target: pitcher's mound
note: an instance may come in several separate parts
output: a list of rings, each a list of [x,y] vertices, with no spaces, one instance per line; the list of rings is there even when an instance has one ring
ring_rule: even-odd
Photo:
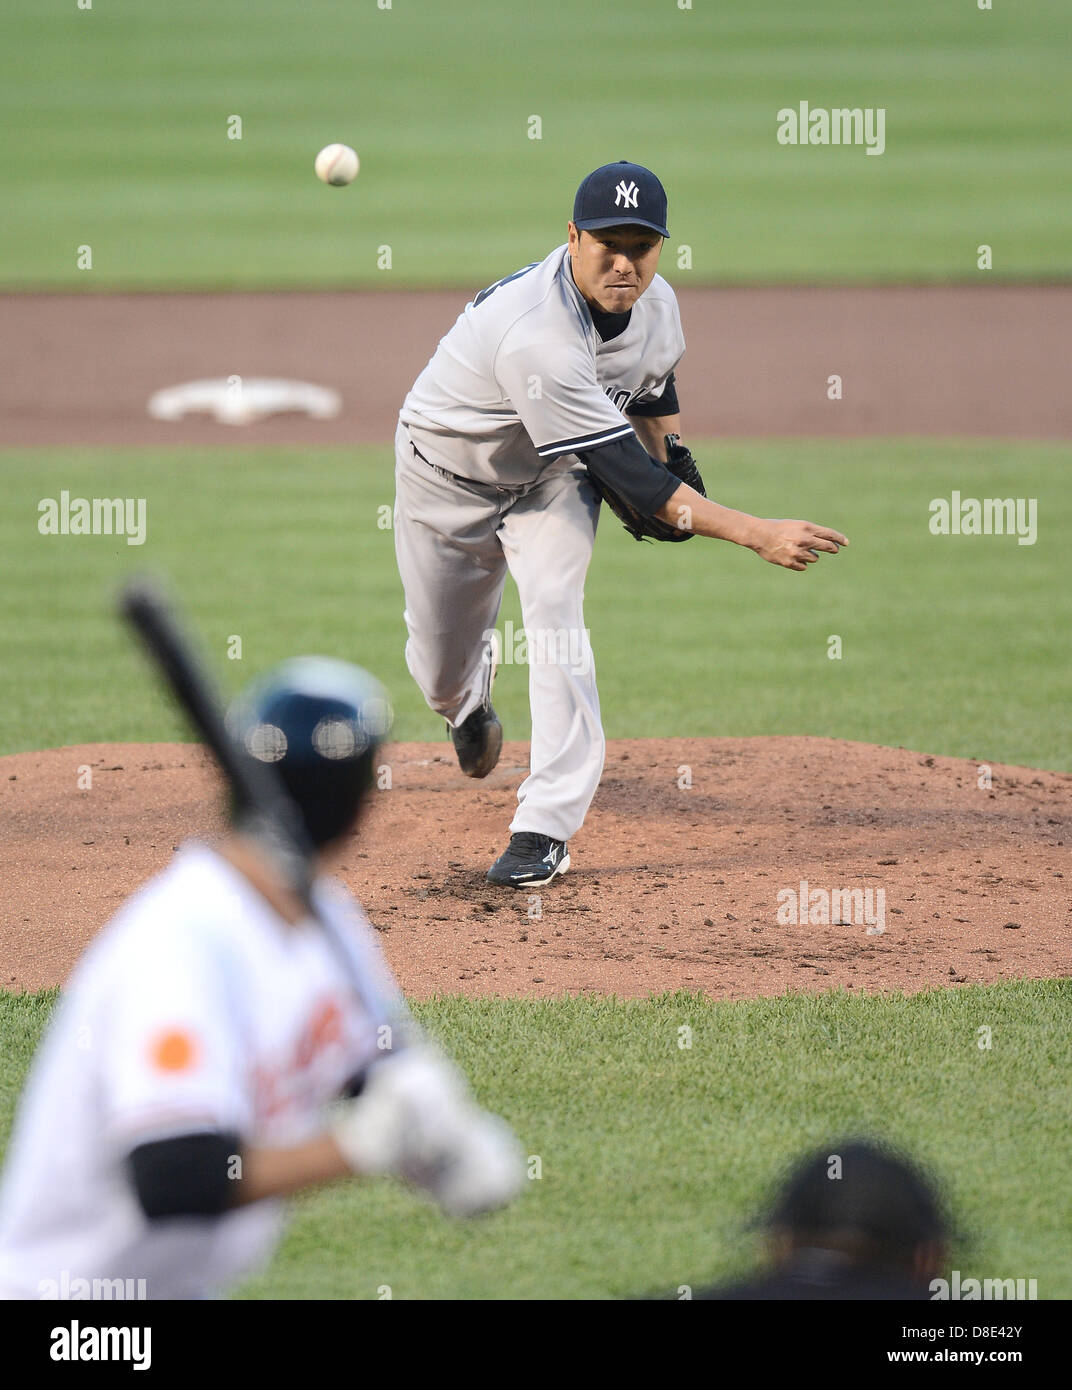
[[[1072,902],[1066,875],[1072,826],[1072,776],[826,739],[798,737],[611,742],[602,783],[583,831],[571,843],[572,870],[541,891],[494,889],[483,877],[506,843],[528,745],[507,743],[495,774],[479,783],[461,776],[448,743],[391,745],[382,752],[383,782],[361,834],[346,847],[341,874],[366,908],[405,992],[419,998],[436,993],[543,995],[589,990],[635,996],[681,988],[732,998],[801,989],[915,990],[937,985],[1068,975],[1072,958]],[[7,833],[0,988],[33,989],[62,982],[87,942],[137,884],[164,865],[182,839],[219,830],[218,787],[203,752],[193,745],[93,745],[0,758],[0,808]]]

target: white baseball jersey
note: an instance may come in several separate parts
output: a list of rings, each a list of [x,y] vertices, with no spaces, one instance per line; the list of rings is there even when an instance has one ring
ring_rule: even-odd
[[[459,476],[499,485],[525,485],[546,474],[576,466],[575,450],[595,447],[633,433],[623,412],[629,405],[658,398],[685,350],[676,296],[658,274],[634,305],[625,330],[604,343],[573,280],[567,246],[560,246],[547,257],[488,288],[467,305],[408,394],[399,413],[416,447],[429,461]]]
[[[340,885],[321,880],[314,892],[338,945],[314,922],[286,924],[237,870],[206,845],[185,845],[167,870],[143,887],[92,944],[74,973],[37,1056],[22,1099],[0,1195],[0,1294],[21,1298],[84,1297],[118,1279],[128,1280],[126,1297],[209,1297],[264,1262],[281,1232],[282,1208],[278,1201],[260,1201],[212,1218],[146,1219],[124,1167],[126,1155],[139,1144],[202,1130],[234,1131],[244,1144],[271,1147],[300,1143],[322,1127],[321,1109],[377,1053],[377,1026],[398,1008],[398,993],[360,907]],[[365,990],[366,1005],[358,1001],[337,951],[342,950]]]

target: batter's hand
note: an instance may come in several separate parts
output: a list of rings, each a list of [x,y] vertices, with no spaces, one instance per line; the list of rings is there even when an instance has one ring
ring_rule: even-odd
[[[505,1121],[478,1108],[460,1071],[430,1044],[422,1044],[371,1064],[361,1094],[337,1107],[330,1128],[337,1146],[353,1171],[368,1176],[395,1176],[427,1190],[447,1214],[458,1217],[474,1216],[504,1206],[521,1192],[526,1178],[523,1149]]]
[[[801,520],[768,520],[760,522],[762,529],[758,538],[751,547],[762,559],[779,566],[800,571],[818,560],[820,551],[837,554],[841,546],[849,545],[848,539],[838,531]]]

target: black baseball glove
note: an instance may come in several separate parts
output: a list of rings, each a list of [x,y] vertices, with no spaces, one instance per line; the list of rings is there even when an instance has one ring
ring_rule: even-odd
[[[593,485],[622,522],[625,528],[637,541],[651,540],[678,542],[690,539],[694,532],[642,514],[620,495],[589,473]],[[704,484],[695,461],[689,449],[680,443],[679,435],[667,434],[665,438],[667,453],[666,467],[684,483],[706,497]]]

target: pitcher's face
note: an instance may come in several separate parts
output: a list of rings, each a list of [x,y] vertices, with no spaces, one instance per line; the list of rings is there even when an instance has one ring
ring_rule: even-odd
[[[575,283],[585,299],[607,313],[624,313],[630,309],[649,286],[656,272],[664,240],[657,232],[633,224],[582,231],[569,222],[569,251]]]

